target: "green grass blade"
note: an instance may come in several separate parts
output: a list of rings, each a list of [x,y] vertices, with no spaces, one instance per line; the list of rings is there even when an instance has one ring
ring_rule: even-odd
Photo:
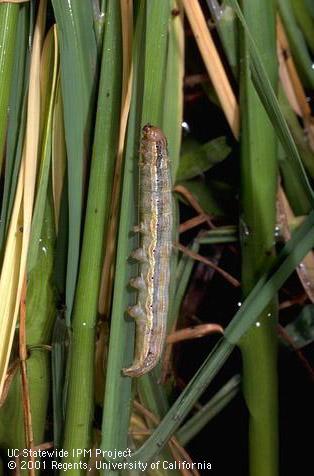
[[[168,152],[171,159],[171,167],[173,180],[176,176],[180,158],[181,140],[181,126],[183,115],[183,87],[184,65],[184,38],[183,15],[182,6],[176,0],[172,0],[171,11],[177,14],[171,16],[169,31],[169,35],[166,66],[166,77],[164,101],[164,107],[162,125],[163,130],[168,140]]]
[[[193,267],[195,262],[192,258],[188,256],[183,254],[179,263],[178,262],[177,271],[176,288],[174,300],[174,304],[172,308],[172,311],[169,316],[169,329],[173,329],[175,323],[178,318],[179,312],[191,275]],[[199,243],[195,240],[190,248],[194,252],[198,253],[199,249]]]
[[[304,0],[291,0],[293,10],[298,24],[303,33],[309,47],[313,55],[314,53],[314,37],[313,33],[314,27],[314,20],[312,16],[311,18],[310,12]]]
[[[240,376],[236,375],[229,380],[202,408],[185,423],[180,428],[176,433],[176,437],[182,446],[186,446],[217,414],[224,409],[237,394],[240,389]]]
[[[281,109],[289,127],[292,136],[295,142],[302,160],[304,166],[311,178],[314,178],[314,153],[311,149],[307,138],[304,130],[301,126],[299,122],[298,117],[292,109],[286,96],[281,86],[279,92],[278,98],[280,105]]]
[[[236,79],[238,76],[238,50],[239,46],[238,35],[238,31],[235,13],[229,5],[224,4],[220,5],[218,0],[207,0],[207,4],[216,25],[219,35],[221,41],[230,66]]]
[[[188,146],[188,151],[183,152],[180,158],[180,161],[176,176],[176,181],[182,181],[190,179],[198,175],[200,175],[225,159],[230,154],[231,150],[226,141],[226,137],[218,137],[201,145],[194,142]]]
[[[68,327],[70,323],[76,283],[79,257],[83,200],[84,180],[84,170],[90,149],[91,127],[91,116],[93,108],[96,79],[97,46],[94,32],[92,7],[91,2],[78,2],[71,0],[66,1],[60,0],[52,0],[57,25],[61,59],[61,79],[64,108],[65,132],[68,160],[69,225],[69,237],[66,294],[66,316]]]
[[[161,2],[157,0],[150,0],[146,2],[145,47],[145,70],[143,98],[142,125],[150,123],[156,126],[162,127],[163,113],[164,104],[161,98],[164,98],[166,74],[168,30],[170,15],[170,0],[165,0]]]
[[[4,156],[5,144],[7,129],[9,100],[14,62],[15,45],[19,12],[19,4],[5,3],[0,5],[0,176],[1,174]]]
[[[313,62],[310,55],[303,35],[297,23],[292,6],[292,0],[278,0],[278,8],[284,24],[289,41],[290,46],[294,60],[295,61],[299,71],[306,86],[312,89],[314,88],[314,71],[312,67]]]
[[[238,240],[238,234],[237,227],[233,226],[226,226],[224,227],[220,227],[217,229],[210,230],[204,233],[197,241],[201,244],[217,244],[237,242]]]
[[[294,349],[299,349],[303,347],[308,345],[314,341],[314,304],[309,304],[302,308],[299,314],[295,320],[289,324],[284,327],[285,332],[290,337],[292,344],[293,342]]]

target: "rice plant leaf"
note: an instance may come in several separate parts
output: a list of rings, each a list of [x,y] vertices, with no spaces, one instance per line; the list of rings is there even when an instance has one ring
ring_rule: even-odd
[[[64,134],[63,104],[61,94],[60,73],[58,76],[56,88],[56,96],[53,114],[52,137],[52,182],[53,192],[54,210],[56,230],[58,234],[58,231],[63,188],[65,184],[66,162],[66,147]]]
[[[124,154],[124,145],[129,114],[132,90],[132,80],[133,76],[132,63],[133,22],[133,2],[121,2],[121,13],[122,47],[123,54],[122,67],[122,83],[120,124],[119,130],[118,151],[114,171],[114,177],[111,200],[109,205],[111,210],[110,217],[108,224],[107,238],[108,244],[106,248],[103,263],[98,309],[101,315],[108,315],[110,311],[111,305],[113,281],[113,271],[115,264],[117,237],[117,233],[121,194],[121,186]]]
[[[285,326],[285,330],[292,342],[295,347],[299,349],[313,342],[314,338],[314,305],[311,304],[304,307],[299,314],[295,320],[291,323]]]
[[[172,0],[171,7],[171,11],[177,13],[171,16],[169,28],[167,56],[164,107],[162,123],[162,128],[168,140],[168,152],[171,159],[171,168],[173,180],[176,176],[180,157],[181,140],[183,109],[183,87],[184,65],[184,36],[183,13],[182,5],[175,0]]]
[[[150,0],[146,2],[146,22],[145,27],[146,31],[145,42],[145,71],[143,100],[142,125],[149,123],[162,128],[163,107],[163,103],[160,99],[164,97],[166,74],[167,46],[168,36],[168,27],[170,16],[170,0],[165,0],[161,2],[157,0]]]
[[[204,211],[210,215],[221,216],[227,216],[232,214],[235,210],[235,203],[234,199],[235,195],[235,191],[231,185],[225,182],[216,180],[205,180],[201,178],[190,179],[179,184],[182,185],[189,190],[199,203]]]
[[[238,38],[238,31],[235,13],[229,5],[219,4],[218,0],[207,0],[207,4],[214,20],[219,33],[220,38],[224,47],[224,51],[227,56],[229,64],[236,79],[238,76],[238,49],[239,45]]]
[[[93,23],[92,2],[79,2],[72,0],[65,2],[61,0],[52,0],[57,25],[60,48],[61,80],[64,109],[65,133],[68,161],[69,228],[69,233],[66,286],[66,317],[67,325],[70,326],[72,309],[76,284],[79,258],[84,186],[84,170],[90,149],[91,125],[91,115],[93,110],[96,80],[97,56],[97,47]]]
[[[11,87],[15,49],[15,43],[19,13],[19,5],[7,3],[0,5],[0,86],[0,166],[0,175],[1,173],[4,156],[6,135],[7,131],[8,113],[9,99]]]
[[[314,6],[311,0],[304,0],[305,5],[310,16],[314,19]]]
[[[180,427],[176,434],[176,437],[182,446],[186,446],[206,425],[230,403],[240,390],[240,375],[235,375],[225,384],[217,392],[195,415],[191,416],[189,420]]]
[[[211,244],[230,243],[238,241],[238,231],[236,226],[226,226],[222,227],[218,227],[217,229],[213,229],[203,233],[198,239],[198,244]]]
[[[278,0],[279,11],[283,21],[289,41],[293,57],[302,76],[303,81],[307,87],[314,89],[314,71],[312,67],[313,62],[310,55],[303,35],[297,23],[292,6],[292,0]]]
[[[301,126],[296,115],[292,109],[282,88],[280,86],[278,98],[281,109],[289,127],[292,136],[296,144],[304,166],[311,178],[314,178],[314,153],[310,147],[304,130]]]
[[[294,212],[297,216],[308,214],[312,207],[307,194],[303,186],[299,176],[295,174],[295,171],[280,144],[279,146],[278,157],[280,170],[283,183],[283,186],[289,202],[291,205]]]
[[[175,322],[178,318],[180,307],[189,282],[194,264],[194,260],[189,256],[183,254],[179,262],[177,267],[176,286],[176,291],[174,300],[175,304],[174,304],[172,312],[169,317],[169,329],[173,329]],[[199,243],[196,239],[190,247],[191,251],[198,253],[199,249]]]
[[[310,12],[305,0],[291,0],[293,10],[298,24],[303,33],[307,43],[313,55],[314,53],[314,38],[313,34],[314,24],[314,20],[312,16],[311,18]]]
[[[219,137],[201,145],[195,142],[193,145],[189,146],[189,151],[181,155],[176,177],[176,181],[182,181],[190,179],[205,172],[211,168],[216,164],[222,161],[230,154],[231,150],[226,141],[226,137]]]

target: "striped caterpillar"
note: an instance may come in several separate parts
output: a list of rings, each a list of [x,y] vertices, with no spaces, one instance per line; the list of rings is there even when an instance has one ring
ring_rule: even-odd
[[[138,290],[137,304],[128,309],[128,313],[136,320],[136,331],[135,356],[132,366],[122,370],[126,376],[137,377],[149,372],[158,362],[162,353],[165,339],[168,309],[170,270],[170,259],[172,244],[172,204],[170,164],[167,151],[167,141],[162,131],[158,128],[148,124],[143,128],[140,152],[139,171],[139,183],[140,187],[139,208],[140,223],[133,230],[140,233],[140,248],[136,249],[130,256],[139,261],[139,276],[130,280],[130,285]]]

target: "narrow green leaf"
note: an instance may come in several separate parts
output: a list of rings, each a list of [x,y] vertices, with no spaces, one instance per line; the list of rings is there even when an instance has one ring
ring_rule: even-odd
[[[198,239],[198,244],[217,244],[230,243],[238,241],[238,232],[237,227],[233,226],[224,226],[226,227],[221,227],[204,232]]]
[[[238,49],[239,45],[238,36],[238,29],[234,10],[229,5],[219,4],[218,0],[207,0],[207,4],[214,20],[219,33],[220,40],[222,41],[224,51],[227,56],[229,64],[236,79],[238,76]]]
[[[61,0],[52,0],[57,26],[60,46],[61,64],[61,78],[64,107],[65,132],[68,160],[69,229],[68,258],[66,292],[66,319],[69,327],[70,323],[76,283],[79,258],[82,215],[84,183],[84,171],[88,155],[90,151],[91,125],[96,83],[97,48],[93,22],[92,2],[79,2],[72,0],[65,2]]]
[[[310,12],[307,6],[306,1],[302,0],[291,0],[294,13],[298,24],[303,33],[311,51],[314,55],[314,37],[313,33],[314,27],[314,19],[311,17]]]
[[[194,264],[194,260],[190,257],[184,254],[183,254],[180,261],[177,266],[176,289],[172,311],[169,315],[169,329],[172,329],[175,323],[178,318],[180,308],[182,304],[182,301],[188,285],[191,275]],[[198,253],[199,249],[199,244],[197,240],[195,240],[190,247],[191,251]]]
[[[163,109],[162,129],[168,140],[168,151],[171,162],[171,168],[173,180],[176,176],[176,172],[179,164],[181,144],[181,126],[183,115],[183,87],[184,65],[184,36],[183,13],[182,5],[177,0],[172,0],[171,5],[171,11],[177,13],[171,15],[168,39],[168,45],[166,65],[166,75],[165,90],[163,106],[164,110]]]
[[[219,216],[227,216],[234,213],[236,204],[235,201],[235,194],[236,192],[231,185],[220,180],[204,179],[200,177],[200,178],[191,179],[183,182],[177,185],[182,185],[189,190],[199,203],[204,211],[210,215]]]
[[[314,153],[311,149],[309,145],[308,139],[304,130],[301,126],[296,115],[292,109],[286,96],[282,88],[280,86],[279,91],[279,96],[278,98],[282,112],[288,125],[299,152],[301,158],[304,166],[307,171],[312,178],[314,178]],[[299,170],[298,177],[295,178],[300,182],[302,181],[301,175]]]
[[[170,16],[170,0],[164,0],[161,2],[157,0],[150,0],[146,2],[145,49],[145,70],[143,100],[142,125],[150,123],[156,126],[162,127],[162,118],[164,105],[161,98],[164,98],[166,74],[167,44],[168,38],[168,27]]]
[[[188,152],[182,154],[180,159],[179,166],[177,171],[176,180],[181,181],[190,179],[205,172],[211,168],[216,164],[222,161],[230,154],[231,150],[226,141],[226,137],[218,137],[204,144],[200,145],[196,142],[194,140],[192,145],[190,143]]]
[[[223,410],[238,393],[240,385],[240,376],[236,375],[229,380],[202,408],[185,423],[180,428],[176,433],[176,437],[182,446],[186,446],[209,422],[219,413]]]
[[[288,335],[292,341],[295,347],[299,349],[313,342],[314,338],[314,305],[312,304],[304,307],[299,314],[295,321],[285,326],[285,330]]]
[[[4,156],[6,133],[7,133],[8,111],[9,99],[11,87],[14,59],[15,45],[19,12],[19,4],[3,3],[0,6],[0,175],[1,173]]]
[[[292,6],[292,0],[278,0],[279,11],[283,21],[289,41],[290,46],[294,60],[302,77],[303,81],[307,87],[314,88],[314,71],[312,66],[313,62],[311,58],[303,35],[297,23]]]

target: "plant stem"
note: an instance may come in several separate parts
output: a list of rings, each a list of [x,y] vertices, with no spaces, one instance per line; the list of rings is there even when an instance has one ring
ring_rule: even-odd
[[[262,273],[268,270],[273,257],[275,218],[275,206],[277,182],[277,144],[275,134],[253,85],[250,72],[249,49],[245,33],[243,33],[241,48],[240,101],[242,123],[241,146],[241,199],[242,261],[242,286],[244,296],[247,296]],[[257,322],[241,340],[240,345],[243,362],[243,392],[249,412],[249,462],[251,476],[275,476],[278,472],[277,374],[276,301],[274,300],[259,317]],[[277,80],[275,26],[275,10],[273,0],[255,1],[242,0],[243,11],[248,25],[261,54],[272,85],[275,86]]]

